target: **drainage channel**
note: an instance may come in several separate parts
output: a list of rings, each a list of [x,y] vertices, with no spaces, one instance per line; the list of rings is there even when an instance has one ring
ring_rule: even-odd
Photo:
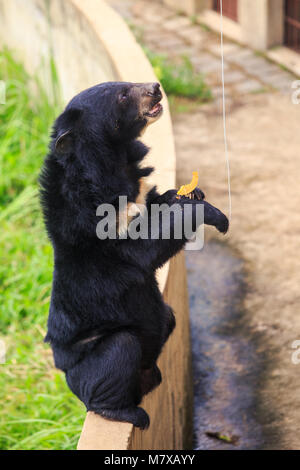
[[[233,250],[224,243],[213,240],[206,243],[202,252],[186,251],[190,312],[194,378],[194,448],[206,450],[229,449],[258,449],[263,447],[264,437],[257,413],[257,389],[262,368],[262,363],[248,329],[246,316],[242,306],[246,290],[243,262]]]

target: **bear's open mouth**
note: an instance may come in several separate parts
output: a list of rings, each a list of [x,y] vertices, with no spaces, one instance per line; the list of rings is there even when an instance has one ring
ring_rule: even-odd
[[[153,107],[146,113],[146,116],[151,117],[156,117],[162,112],[163,108],[163,106],[158,102],[156,103],[155,103]]]

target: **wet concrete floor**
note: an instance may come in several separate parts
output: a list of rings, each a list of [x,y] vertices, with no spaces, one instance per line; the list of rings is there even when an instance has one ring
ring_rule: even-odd
[[[206,244],[202,251],[186,251],[190,308],[194,379],[194,449],[256,449],[263,448],[265,438],[257,411],[257,391],[263,366],[262,359],[256,352],[256,347],[247,328],[247,323],[243,309],[243,300],[246,290],[242,260],[224,243],[212,240]]]

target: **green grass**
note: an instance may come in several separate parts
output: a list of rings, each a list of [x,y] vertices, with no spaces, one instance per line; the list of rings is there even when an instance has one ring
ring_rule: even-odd
[[[181,62],[178,64],[171,63],[166,56],[154,53],[148,49],[144,47],[145,52],[151,63],[158,79],[160,80],[167,95],[172,96],[178,96],[188,98],[196,98],[204,102],[208,101],[212,99],[211,91],[205,82],[203,75],[196,72],[189,58],[185,56],[181,56]]]
[[[4,341],[7,349],[5,364],[0,364],[0,449],[75,449],[84,416],[83,406],[72,394],[66,385],[64,375],[54,369],[52,355],[49,345],[43,343],[49,306],[52,272],[52,249],[46,237],[39,206],[37,179],[47,148],[51,125],[60,108],[59,101],[59,90],[54,64],[51,65],[53,89],[45,93],[38,80],[28,76],[21,64],[17,63],[8,51],[0,51],[0,79],[6,83],[6,105],[0,105],[0,199],[1,209],[0,258],[0,339]]]
[[[195,14],[193,15],[192,15],[189,17],[192,25],[197,25],[198,23],[197,15]]]

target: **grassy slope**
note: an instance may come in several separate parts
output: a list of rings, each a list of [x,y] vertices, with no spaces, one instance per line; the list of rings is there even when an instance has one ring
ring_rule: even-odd
[[[41,87],[25,73],[23,67],[15,62],[6,50],[0,54],[0,79],[5,81],[7,89],[6,105],[0,105],[0,202],[1,206],[0,259],[0,339],[5,341],[7,349],[6,364],[0,365],[0,449],[70,449],[75,448],[82,424],[84,413],[83,407],[67,388],[63,374],[54,369],[50,347],[42,342],[45,333],[50,294],[52,270],[52,250],[44,231],[37,195],[37,178],[47,147],[50,128],[59,106],[51,106]]]

